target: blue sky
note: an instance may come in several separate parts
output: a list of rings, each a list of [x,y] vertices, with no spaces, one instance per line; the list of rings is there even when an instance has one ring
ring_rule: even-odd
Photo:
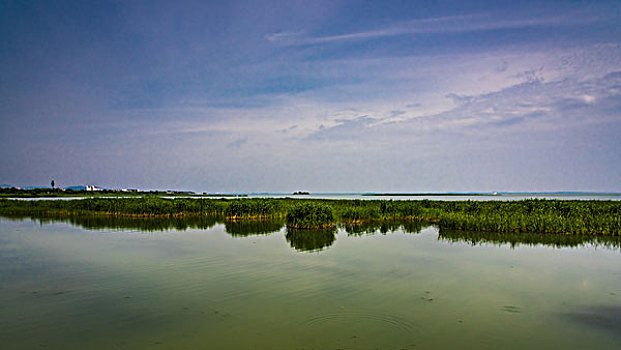
[[[621,4],[617,1],[255,1],[8,1],[0,1],[0,183],[20,185],[46,185],[54,178],[59,186],[89,183],[107,187],[169,188],[213,192],[249,192],[310,190],[314,192],[417,191],[621,191]]]

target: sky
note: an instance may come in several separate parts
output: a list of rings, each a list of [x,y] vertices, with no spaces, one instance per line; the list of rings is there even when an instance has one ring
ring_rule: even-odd
[[[112,188],[171,189],[205,192],[433,192],[578,191],[621,192],[621,2],[615,1],[233,1],[25,1],[1,0],[0,5],[0,183],[21,186],[48,185],[53,178],[58,186],[89,184]]]

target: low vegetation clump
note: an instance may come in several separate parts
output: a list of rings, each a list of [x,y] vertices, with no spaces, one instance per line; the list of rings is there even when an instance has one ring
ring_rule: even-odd
[[[294,206],[288,211],[286,218],[287,227],[297,229],[323,229],[335,226],[335,222],[332,208],[331,206],[319,203],[308,202],[306,203],[301,203]]]

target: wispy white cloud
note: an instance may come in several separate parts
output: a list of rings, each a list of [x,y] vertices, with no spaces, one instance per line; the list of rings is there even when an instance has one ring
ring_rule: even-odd
[[[275,32],[277,33],[272,33],[265,35],[265,39],[271,42],[275,42],[293,40],[305,34],[303,33],[305,32]]]
[[[411,143],[413,139],[428,140],[429,136],[445,133],[475,136],[482,136],[499,133],[506,134],[553,131],[565,128],[577,129],[594,124],[621,122],[621,93],[618,88],[621,84],[621,71],[610,73],[600,77],[586,80],[564,79],[550,82],[532,81],[521,83],[492,92],[468,96],[449,94],[455,101],[455,106],[440,113],[423,115],[412,115],[402,120],[394,120],[390,112],[385,115],[367,115],[344,119],[336,119],[334,125],[317,127],[306,139],[311,140],[327,140],[350,143],[352,139],[362,143],[402,142]]]
[[[317,132],[321,124],[325,130],[320,134],[337,136],[339,130],[357,126],[360,132],[380,130],[382,126],[414,120],[419,124],[416,131],[446,129],[453,125],[457,128],[489,121],[501,126],[503,118],[512,119],[517,126],[516,114],[529,114],[559,107],[549,101],[575,101],[596,107],[606,94],[614,94],[615,85],[607,85],[608,91],[590,91],[587,86],[600,87],[599,79],[614,70],[621,70],[621,62],[618,45],[599,44],[594,46],[529,52],[520,47],[507,51],[489,51],[485,53],[380,59],[348,59],[322,62],[320,74],[337,71],[347,75],[359,74],[360,78],[357,84],[336,84],[298,93],[286,93],[246,97],[251,101],[256,98],[262,102],[234,107],[221,106],[201,100],[158,108],[117,111],[132,116],[132,123],[144,134],[154,135],[169,134],[207,134],[219,133],[247,138],[249,145],[259,139],[273,139],[275,143],[290,139],[304,139]],[[579,81],[590,82],[572,93],[567,92],[568,86],[577,86]],[[422,120],[443,120],[442,125]],[[158,123],[153,123],[149,116],[156,116]],[[300,70],[309,69],[300,63]]]
[[[285,32],[271,33],[265,36],[266,40],[276,44],[289,45],[305,45],[326,44],[335,42],[365,40],[395,36],[440,33],[461,33],[502,29],[566,25],[593,22],[595,18],[582,16],[576,13],[570,13],[551,17],[516,19],[495,19],[491,14],[478,14],[417,19],[377,29],[323,36],[309,36],[302,32]]]

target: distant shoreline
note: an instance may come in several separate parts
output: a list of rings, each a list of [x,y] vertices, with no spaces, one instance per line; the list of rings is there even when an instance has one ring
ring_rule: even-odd
[[[90,191],[80,190],[43,188],[29,189],[9,188],[0,188],[0,198],[58,198],[73,197],[77,198],[88,197],[132,197],[155,196],[199,198],[228,198],[257,197],[274,198],[290,196],[308,196],[312,198],[323,197],[344,197],[351,196],[364,198],[385,197],[483,197],[492,198],[505,197],[509,198],[523,196],[543,197],[547,196],[560,197],[603,197],[608,196],[621,198],[621,193],[617,192],[560,191],[534,192],[309,192],[305,191],[289,192],[258,192],[236,193],[215,193],[167,190],[142,190],[128,191],[107,189]]]

